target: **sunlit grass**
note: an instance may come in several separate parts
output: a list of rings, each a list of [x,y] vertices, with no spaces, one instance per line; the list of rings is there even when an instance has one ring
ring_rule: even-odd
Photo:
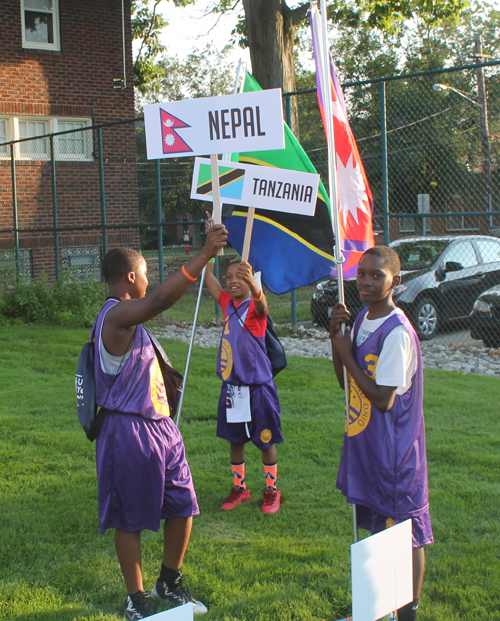
[[[216,410],[220,384],[215,375],[216,350],[195,348],[181,426],[202,512],[196,520],[184,567],[186,582],[193,593],[209,605],[208,621],[334,621],[350,611],[350,544],[352,540],[351,512],[335,485],[343,431],[343,395],[337,387],[329,361],[291,358],[287,369],[277,377],[285,443],[278,448],[279,484],[283,494],[283,506],[277,515],[263,515],[259,507],[264,481],[260,453],[250,445],[247,454],[247,481],[252,493],[250,502],[227,514],[219,509],[231,485],[227,443],[215,437]],[[124,587],[114,550],[113,533],[98,534],[94,445],[87,441],[77,422],[74,392],[74,373],[80,348],[89,334],[86,330],[24,325],[0,329],[0,619],[11,621],[70,621],[78,619],[109,621],[123,618]],[[500,419],[498,415],[499,379],[433,371],[426,373],[426,418],[432,519],[436,542],[427,552],[427,570],[418,618],[423,621],[476,620],[500,620],[499,499]],[[158,573],[162,547],[161,534],[145,532],[143,562],[146,588],[151,588]],[[166,341],[166,348],[175,366],[183,371],[188,345]]]

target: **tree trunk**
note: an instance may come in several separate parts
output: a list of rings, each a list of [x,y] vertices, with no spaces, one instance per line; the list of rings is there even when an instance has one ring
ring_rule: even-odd
[[[252,73],[263,89],[276,88],[282,88],[283,92],[295,91],[296,86],[293,51],[296,27],[307,14],[308,4],[302,6],[292,10],[287,6],[285,0],[243,0],[252,66]],[[296,97],[292,97],[291,116],[291,127],[294,134],[298,136],[298,110]]]

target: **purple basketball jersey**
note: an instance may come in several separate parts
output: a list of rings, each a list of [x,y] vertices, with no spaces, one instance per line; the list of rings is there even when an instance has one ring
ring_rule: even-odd
[[[142,325],[136,327],[134,342],[131,354],[117,375],[105,373],[102,368],[99,347],[99,341],[105,316],[108,310],[118,303],[116,300],[108,300],[101,310],[96,320],[96,331],[95,364],[94,368],[96,385],[96,400],[98,405],[109,410],[138,415],[151,420],[161,420],[166,416],[170,416],[170,411],[161,371],[152,343]]]
[[[377,410],[360,390],[353,378],[349,378],[350,397],[349,428],[345,436],[337,482],[337,486],[352,504],[363,505],[383,515],[401,519],[418,516],[428,510],[428,490],[424,419],[423,412],[423,377],[421,353],[418,339],[407,318],[400,314],[392,315],[360,345],[356,346],[356,336],[367,310],[363,310],[356,319],[353,332],[353,354],[357,364],[368,376],[375,380],[377,363],[386,338],[395,327],[402,324],[407,328],[417,353],[417,368],[409,388],[403,395],[396,395],[394,405],[385,414]]]
[[[222,382],[237,385],[259,385],[264,384],[272,380],[272,370],[270,361],[268,357],[265,342],[265,337],[258,337],[250,333],[244,326],[244,320],[253,299],[247,298],[235,309],[233,302],[228,305],[224,322],[224,328],[219,349],[217,365],[217,373]]]

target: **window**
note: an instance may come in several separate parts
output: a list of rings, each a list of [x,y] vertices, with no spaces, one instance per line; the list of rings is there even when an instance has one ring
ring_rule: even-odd
[[[405,233],[414,233],[415,231],[415,222],[414,218],[400,218],[399,221],[399,228],[400,232]]]
[[[75,161],[93,161],[93,135],[91,119],[81,118],[27,117],[5,117],[0,117],[0,159],[10,158],[10,146],[1,146],[2,142],[23,140],[23,141],[15,144],[14,152],[17,159],[40,160],[50,160],[50,137],[43,137],[61,132],[72,132],[54,136],[54,155],[56,160]],[[29,137],[33,140],[24,140]]]
[[[412,241],[402,241],[398,243],[391,244],[400,257],[402,270],[409,271],[431,268],[449,244],[448,240],[438,240]]]
[[[4,143],[8,141],[7,128],[7,121],[0,118],[0,155],[8,155],[9,150],[7,145],[2,145],[1,143]]]
[[[59,24],[58,7],[58,0],[21,0],[22,21],[23,35],[23,47],[28,48],[37,49],[60,50]]]
[[[476,266],[478,265],[477,257],[471,242],[467,241],[468,242],[460,242],[453,245],[448,251],[444,259],[447,262],[453,262],[460,263],[464,269]]]
[[[476,242],[479,248],[482,259],[485,264],[497,262],[500,262],[500,243],[492,240],[487,240],[477,239]]]
[[[33,270],[32,251],[29,249],[20,249],[18,253],[18,269],[16,269],[16,254],[14,250],[0,251],[0,274],[4,283],[9,284],[14,284],[17,279],[16,273],[28,279],[31,279],[33,275]]]
[[[48,138],[29,141],[19,142],[19,153],[21,158],[34,159],[46,159],[49,155]],[[19,139],[31,137],[42,136],[49,133],[48,125],[48,121],[28,120],[18,120],[19,134]]]
[[[450,217],[446,217],[446,230],[449,232],[454,232],[475,231],[479,230],[477,219],[475,217],[458,215],[463,211],[471,211],[470,207],[458,206],[453,211],[449,211]],[[457,215],[451,215],[455,213],[457,213]]]
[[[91,159],[92,155],[92,131],[80,131],[82,132],[73,131],[72,133],[64,134],[57,136],[57,158],[67,160],[76,160]],[[56,132],[61,132],[82,129],[88,126],[88,121],[76,121],[58,120]]]
[[[71,280],[76,281],[87,278],[94,281],[101,281],[101,248],[98,246],[83,246],[81,247],[66,247],[61,249],[62,259],[62,266],[69,274]]]

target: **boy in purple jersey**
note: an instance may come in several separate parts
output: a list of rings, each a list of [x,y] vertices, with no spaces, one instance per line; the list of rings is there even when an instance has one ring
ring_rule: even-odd
[[[125,607],[125,617],[130,621],[142,619],[155,613],[149,598],[163,599],[175,606],[192,601],[195,614],[208,611],[202,603],[194,599],[183,585],[181,567],[190,536],[193,516],[199,512],[190,472],[185,456],[182,437],[172,420],[162,375],[153,345],[142,324],[169,308],[179,300],[218,249],[226,245],[227,231],[223,225],[217,225],[209,232],[204,248],[146,297],[148,283],[146,261],[138,252],[129,248],[114,248],[103,259],[103,273],[109,288],[109,298],[97,316],[95,327],[95,364],[96,402],[101,408],[102,426],[96,441],[96,455],[100,532],[115,528],[115,546],[128,594]],[[158,532],[161,519],[165,519],[163,561],[158,579],[151,593],[144,591],[141,562],[141,530],[148,529]]]
[[[265,295],[254,277],[251,265],[247,262],[229,264],[226,271],[226,284],[228,291],[224,291],[213,273],[214,266],[210,262],[207,267],[206,282],[209,291],[222,308],[224,317],[224,328],[218,355],[217,374],[223,382],[218,409],[217,436],[229,441],[233,481],[233,486],[229,496],[222,506],[222,510],[231,510],[251,497],[245,481],[245,443],[251,440],[262,453],[266,484],[263,496],[262,512],[275,513],[280,509],[281,493],[277,488],[277,459],[276,444],[284,441],[281,433],[279,400],[265,343],[268,309]]]
[[[423,414],[423,371],[419,341],[409,321],[393,301],[393,292],[401,283],[399,255],[390,248],[377,245],[364,253],[358,266],[357,285],[361,299],[369,307],[357,315],[351,339],[349,327],[342,335],[341,324],[350,322],[350,312],[339,302],[332,310],[330,332],[334,367],[340,386],[344,388],[343,366],[348,371],[349,391],[349,425],[344,440],[337,485],[349,502],[356,505],[358,525],[374,534],[411,517],[413,536],[413,601],[398,610],[398,621],[413,621],[416,617],[425,568],[424,546],[433,543],[429,511],[424,419]]]

